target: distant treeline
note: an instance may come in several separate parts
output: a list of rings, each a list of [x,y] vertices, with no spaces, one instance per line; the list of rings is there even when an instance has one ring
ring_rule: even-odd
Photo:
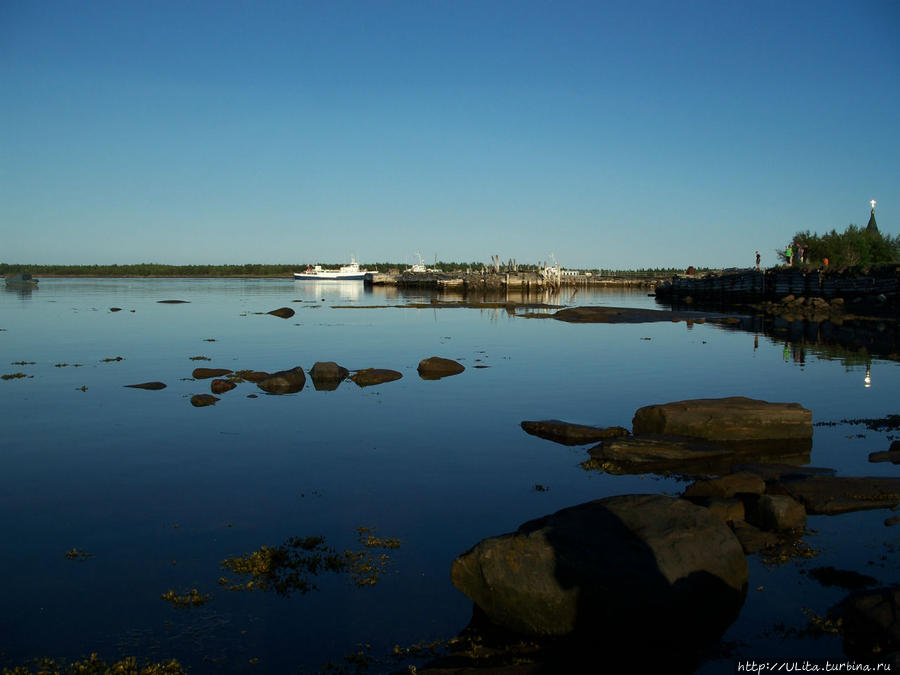
[[[793,237],[789,246],[792,250],[793,264],[803,263],[815,266],[823,265],[826,259],[830,267],[867,266],[884,263],[900,262],[900,236],[883,235],[877,228],[861,228],[851,223],[841,234],[835,229],[822,235],[807,230],[798,232]],[[786,250],[777,250],[778,257],[783,262],[787,262]],[[801,260],[801,252],[805,249],[805,260]]]
[[[131,277],[290,277],[293,271],[303,271],[308,264],[181,265],[171,265],[152,263],[97,265],[48,265],[0,263],[0,274],[29,272],[36,276]],[[650,277],[668,276],[684,272],[684,268],[647,268],[632,270],[617,270],[601,269],[583,270],[595,276]],[[455,262],[437,261],[436,270],[451,273],[477,272],[491,267],[483,262]],[[388,262],[362,264],[367,270],[386,273],[407,269],[410,265]],[[532,264],[517,264],[518,271],[537,271],[540,266]],[[338,268],[343,263],[321,264],[326,268]],[[504,264],[501,271],[507,271]],[[705,269],[697,268],[698,272]]]

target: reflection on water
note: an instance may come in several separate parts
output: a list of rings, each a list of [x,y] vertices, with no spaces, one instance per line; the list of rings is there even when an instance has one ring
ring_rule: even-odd
[[[868,351],[827,344],[828,330],[788,327],[782,333],[749,317],[732,326],[679,322],[626,325],[575,324],[521,318],[503,309],[359,309],[454,299],[489,302],[497,298],[345,283],[295,282],[291,279],[42,279],[39,291],[0,293],[0,373],[24,372],[28,376],[0,381],[4,425],[0,443],[0,528],[9,544],[0,558],[4,612],[0,613],[0,668],[38,656],[179,657],[194,673],[235,672],[256,658],[260,672],[312,671],[369,643],[373,654],[392,654],[393,646],[451,637],[470,620],[472,605],[447,580],[452,559],[483,538],[513,530],[528,519],[613,493],[679,493],[685,485],[675,477],[616,475],[578,468],[588,456],[584,448],[563,448],[521,431],[521,420],[556,419],[598,426],[629,426],[635,410],[646,405],[684,399],[740,395],[772,401],[796,401],[813,411],[815,421],[878,417],[894,412],[900,393],[897,364]],[[374,587],[358,587],[339,575],[320,575],[317,593],[290,596],[230,593],[220,590],[221,561],[280,545],[292,536],[323,537],[335,551],[355,550],[358,528],[375,528],[403,542],[391,555],[391,568]],[[839,589],[822,589],[796,570],[771,571],[751,560],[753,589],[737,622],[726,637],[746,655],[784,652],[840,657],[839,639],[784,644],[765,634],[777,622],[799,631],[806,626],[803,604],[822,612],[840,597]],[[210,381],[192,378],[197,356],[212,369],[277,371],[331,360],[348,369],[394,369],[404,377],[372,387],[304,388],[300,393],[273,397],[244,381],[209,408],[192,408],[191,396],[210,392]],[[824,551],[816,564],[861,569],[877,558],[881,583],[900,580],[900,555],[884,550],[883,512],[812,523]],[[839,426],[816,428],[809,462],[850,475],[891,475],[894,465],[868,463],[869,451],[887,449],[889,432],[867,431],[864,439]],[[503,301],[655,308],[645,291],[578,289],[577,293],[503,294]],[[430,355],[458,360],[467,370],[438,382],[419,379],[415,366]],[[175,608],[160,597],[171,589],[179,596],[194,590],[211,599],[201,607]],[[165,381],[162,391],[128,389],[125,384]],[[297,311],[288,321],[264,314],[285,305]],[[91,558],[70,560],[65,553],[86,550]]]

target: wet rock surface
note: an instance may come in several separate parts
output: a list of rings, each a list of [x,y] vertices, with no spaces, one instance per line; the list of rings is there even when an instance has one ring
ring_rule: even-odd
[[[514,533],[485,539],[454,561],[450,576],[455,586],[472,599],[494,624],[525,635],[541,636],[587,634],[599,630],[614,634],[636,632],[647,635],[659,631],[671,635],[679,626],[690,627],[691,639],[718,634],[734,619],[742,603],[749,570],[740,543],[729,527],[707,510],[683,500],[656,495],[622,495],[581,504],[524,524]]]
[[[125,387],[149,390],[160,390],[166,388],[166,384],[162,382],[158,381],[152,381],[148,382],[136,384],[124,385]]]
[[[211,383],[211,390],[213,394],[223,394],[237,387],[235,383],[228,380],[218,379],[214,379]]]
[[[351,380],[360,387],[372,386],[400,379],[402,378],[402,373],[388,369],[367,368],[358,371],[351,376]]]
[[[283,307],[267,312],[267,314],[274,316],[285,319],[293,317],[295,315],[295,311],[291,308],[287,307]]]
[[[900,504],[900,478],[882,477],[843,477],[818,475],[808,477],[782,479],[769,485],[768,489],[770,493],[787,495],[804,505],[808,513],[815,514],[832,515],[867,509],[887,508]]]
[[[612,427],[604,428],[570,423],[559,420],[543,420],[539,421],[522,421],[521,426],[523,430],[532,435],[566,445],[582,445],[596,442],[611,438],[628,435],[628,430],[622,427]]]
[[[417,370],[422,379],[433,380],[462,373],[466,368],[455,360],[434,356],[422,360],[418,365]]]
[[[589,306],[585,307],[575,307],[559,310],[551,318],[570,323],[640,323],[670,321],[691,320],[695,322],[724,318],[723,315],[714,313],[669,311],[648,309],[611,307],[603,306]]]
[[[215,403],[221,399],[209,394],[199,394],[191,396],[190,403],[195,407],[203,407],[215,405]]]
[[[334,362],[316,362],[310,370],[310,376],[313,382],[314,388],[318,391],[331,391],[337,389],[340,383],[349,376],[350,371]]]
[[[196,379],[206,379],[220,377],[227,375],[233,372],[232,370],[219,368],[205,368],[201,367],[193,370],[191,375]]]
[[[306,381],[306,377],[302,367],[298,366],[293,369],[278,371],[262,379],[257,382],[257,387],[262,390],[270,394],[286,394],[300,392],[303,388]]]
[[[643,407],[636,412],[633,421],[633,434],[661,434],[701,439],[719,442],[744,442],[758,440],[780,440],[797,439],[808,440],[812,438],[812,413],[797,403],[773,403],[738,396],[724,398],[687,400]]]
[[[850,594],[829,612],[830,616],[841,620],[845,652],[852,657],[866,660],[887,658],[896,662],[896,654],[900,649],[900,586],[891,586],[872,590],[858,591]]]

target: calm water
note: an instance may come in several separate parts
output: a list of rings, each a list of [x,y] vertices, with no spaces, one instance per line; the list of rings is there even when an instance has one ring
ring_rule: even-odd
[[[503,310],[406,308],[409,302],[428,302],[432,295],[341,284],[308,284],[284,280],[134,280],[44,279],[38,291],[0,293],[0,373],[25,372],[29,377],[0,381],[0,532],[4,533],[0,566],[0,666],[18,664],[35,656],[177,658],[194,672],[314,672],[367,643],[374,658],[387,657],[393,646],[451,637],[466,625],[472,605],[448,580],[452,559],[484,537],[513,530],[526,520],[597,497],[636,492],[678,493],[685,485],[672,478],[610,475],[583,470],[586,448],[569,448],[527,435],[518,427],[521,420],[557,418],[579,423],[628,426],[637,407],[679,399],[741,395],[773,401],[796,401],[813,410],[814,422],[896,414],[900,391],[898,363],[871,359],[871,387],[864,387],[865,357],[808,351],[801,364],[796,346],[755,334],[696,324],[578,325],[513,317]],[[846,592],[820,586],[801,571],[826,564],[867,573],[884,583],[900,582],[899,531],[883,525],[887,510],[810,519],[806,540],[820,555],[771,569],[752,556],[750,588],[744,610],[725,637],[742,656],[841,656],[840,638],[784,636],[808,624],[802,606],[822,614]],[[363,526],[402,541],[377,585],[359,588],[346,575],[321,573],[309,594],[229,591],[218,584],[223,560],[297,537],[322,536],[335,550],[359,549],[356,528]],[[215,407],[193,408],[190,395],[209,392],[209,382],[190,379],[195,366],[273,371],[333,360],[349,368],[390,368],[403,372],[401,380],[363,389],[347,381],[336,390],[267,397],[249,382],[226,394]],[[835,468],[843,475],[897,475],[897,466],[867,462],[867,453],[888,448],[889,437],[858,425],[816,426],[811,464]],[[580,292],[543,301],[654,307],[646,293]],[[415,370],[420,359],[434,355],[457,359],[468,368],[460,375],[438,381],[422,381]],[[213,598],[200,608],[176,608],[159,597],[169,589],[181,593],[193,588]],[[154,379],[167,383],[163,391],[145,391],[122,386]],[[731,660],[707,662],[702,672],[732,672]],[[283,306],[297,310],[290,320],[259,313]],[[65,559],[73,547],[93,556],[84,560]],[[187,300],[190,304],[159,304],[166,299]],[[370,673],[399,667],[380,663]]]

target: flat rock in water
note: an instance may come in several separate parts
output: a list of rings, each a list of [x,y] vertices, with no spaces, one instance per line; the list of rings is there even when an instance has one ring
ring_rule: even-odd
[[[289,370],[278,371],[257,382],[257,387],[271,394],[282,394],[295,393],[301,391],[304,386],[306,381],[306,377],[302,367],[298,366]]]
[[[797,451],[792,447],[784,448],[781,443],[763,442],[736,444],[720,444],[685,438],[660,435],[642,435],[611,438],[587,451],[593,457],[588,468],[598,468],[610,474],[672,473],[697,476],[723,475],[730,472],[738,458],[762,460],[776,458],[802,465],[809,461],[809,451]]]
[[[455,360],[435,356],[424,359],[418,364],[417,371],[422,379],[431,380],[439,379],[443,377],[455,375],[463,372],[466,368]]]
[[[560,310],[553,314],[551,318],[570,323],[602,323],[606,324],[631,323],[641,323],[685,320],[701,322],[708,319],[719,318],[721,315],[703,313],[699,312],[679,312],[649,309],[609,307],[603,306],[591,306],[589,307],[575,307]]]
[[[638,409],[633,419],[633,431],[634,435],[647,434],[661,434],[694,438],[710,441],[730,443],[767,440],[787,441],[791,440],[812,442],[812,413],[797,403],[774,403],[742,397],[727,397],[715,399],[695,399],[648,406]]]
[[[683,495],[690,498],[703,497],[722,497],[729,498],[741,493],[762,494],[766,489],[765,481],[759,476],[750,472],[738,472],[715,478],[697,481],[686,488]]]
[[[769,483],[768,492],[774,494],[786,494],[803,504],[810,515],[831,515],[861,510],[892,507],[900,503],[900,478],[882,477],[858,477],[813,476],[799,479],[785,479]]]
[[[232,370],[219,368],[204,368],[197,368],[192,371],[192,376],[196,379],[205,379],[227,375],[233,372]]]
[[[793,479],[818,475],[829,476],[835,475],[835,470],[827,467],[813,467],[781,463],[747,462],[732,466],[732,472],[743,472],[754,473],[766,481],[782,479]]]
[[[202,407],[214,405],[220,399],[209,394],[199,394],[192,396],[190,402],[195,407]]]
[[[132,388],[144,389],[149,390],[160,390],[166,388],[166,384],[162,382],[156,381],[148,382],[136,384],[124,385],[125,387]]]
[[[188,301],[174,299],[170,300],[164,300],[156,301],[160,304],[186,304],[190,302]]]
[[[281,318],[286,319],[294,316],[295,312],[294,310],[288,307],[283,307],[267,312],[267,314]]]
[[[403,378],[400,372],[388,369],[381,369],[369,368],[358,371],[352,375],[350,379],[360,387],[367,387]]]
[[[605,439],[629,435],[628,431],[622,427],[615,427],[603,428],[570,423],[558,420],[543,420],[541,421],[522,421],[521,426],[523,430],[532,435],[569,446],[596,443]]]
[[[706,509],[683,500],[657,495],[622,495],[581,504],[523,524],[516,532],[486,539],[458,557],[452,565],[451,579],[455,586],[472,599],[494,624],[524,635],[541,636],[581,634],[593,640],[599,634],[628,637],[680,633],[688,641],[720,634],[734,620],[743,602],[749,571],[741,545],[729,527]]]

